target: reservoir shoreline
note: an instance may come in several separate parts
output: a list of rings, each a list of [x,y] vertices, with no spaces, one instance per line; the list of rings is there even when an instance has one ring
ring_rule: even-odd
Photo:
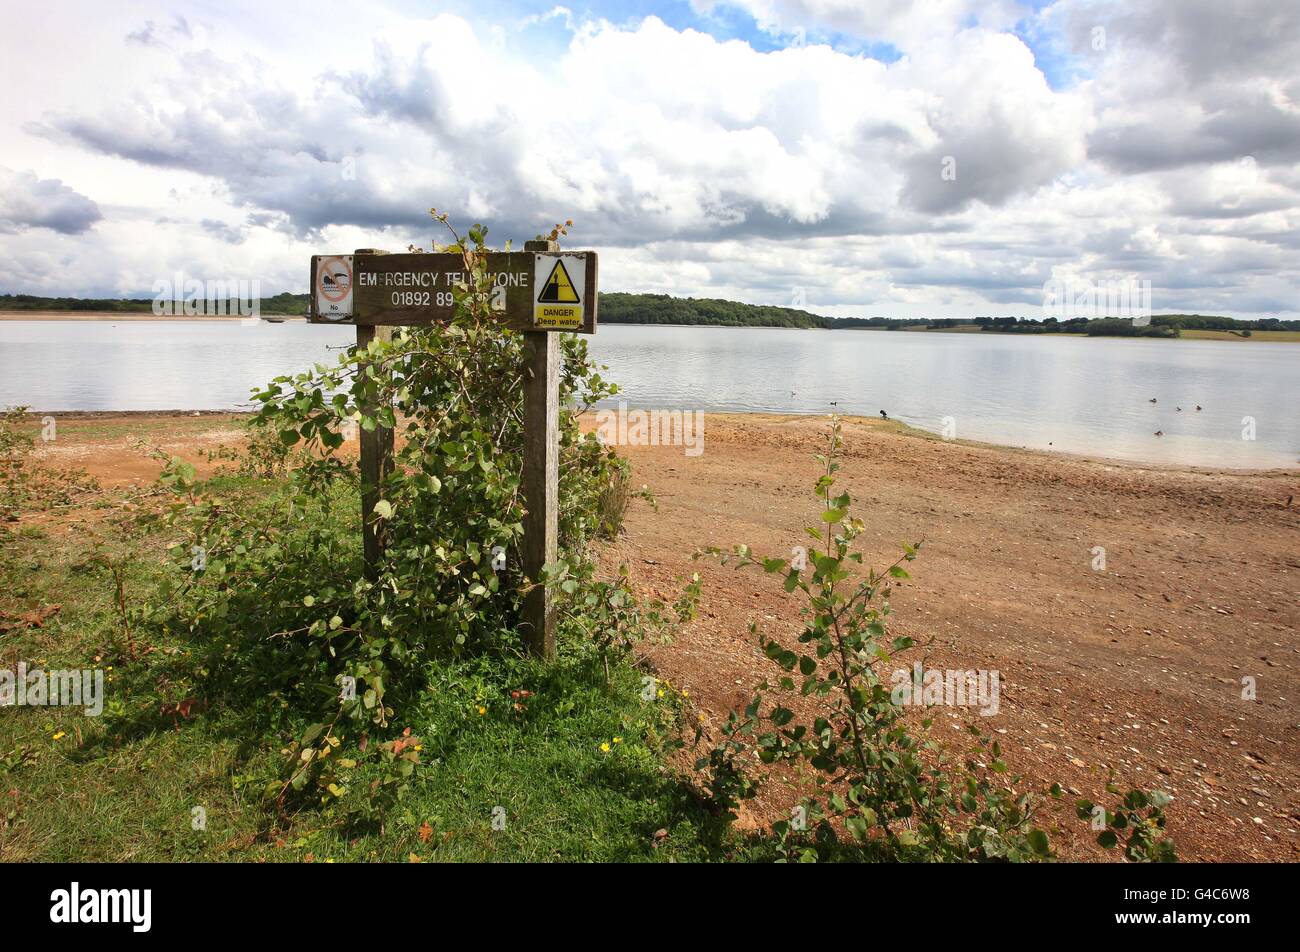
[[[735,328],[710,333],[709,328],[610,324],[586,342],[591,357],[621,389],[604,407],[625,402],[634,409],[823,416],[828,413],[887,418],[955,440],[1156,465],[1238,470],[1294,469],[1300,459],[1300,419],[1288,410],[1300,385],[1300,344],[1252,349],[1210,340],[1173,348],[1146,340],[1099,339],[1086,347],[1053,339],[1058,335],[971,334],[959,344],[932,333],[806,334],[769,326],[762,335]],[[277,376],[299,374],[319,364],[332,365],[356,342],[352,327],[238,318],[153,320],[111,319],[0,321],[0,407],[23,406],[54,413],[76,410],[254,410],[251,395]]]
[[[151,312],[0,310],[0,321],[67,322],[156,322],[163,323],[236,322],[248,320],[266,320],[273,323],[307,323],[306,318],[298,314],[261,313],[255,317],[240,315],[155,315]],[[882,327],[853,327],[833,328],[766,325],[700,324],[683,324],[652,322],[606,321],[605,327],[656,327],[686,329],[851,331],[863,331],[913,334],[917,333],[962,336],[1034,337],[1039,335],[1022,333],[981,330],[972,325],[943,328],[907,327],[892,331]],[[1300,332],[1257,331],[1249,337],[1218,331],[1185,330],[1180,337],[1128,337],[1113,335],[1091,335],[1073,332],[1059,332],[1041,335],[1047,337],[1101,340],[1165,340],[1169,341],[1220,340],[1261,343],[1300,343]]]
[[[851,414],[839,414],[842,423],[868,426],[909,438],[976,448],[992,452],[1089,463],[1108,467],[1145,471],[1234,477],[1286,475],[1300,477],[1300,461],[1294,466],[1262,467],[1251,468],[1186,464],[1155,460],[1147,461],[1108,457],[1100,454],[1050,450],[963,439],[947,441],[932,431],[897,420],[883,420]],[[53,416],[57,421],[100,422],[131,422],[147,428],[161,425],[168,420],[209,420],[219,422],[249,421],[256,411],[209,409],[106,410],[63,410],[28,407],[27,415],[32,427],[39,427],[42,416]],[[811,421],[829,421],[830,414],[806,413],[777,413],[709,411],[704,413],[706,441],[709,426],[727,427],[748,422],[770,425]],[[595,409],[582,417],[584,431],[595,429]],[[629,404],[628,411],[643,409]]]

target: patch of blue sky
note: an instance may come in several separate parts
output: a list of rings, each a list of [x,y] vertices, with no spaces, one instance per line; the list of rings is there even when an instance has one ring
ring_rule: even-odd
[[[901,52],[889,43],[834,31],[819,30],[782,32],[765,30],[749,12],[730,4],[718,2],[706,9],[698,9],[687,0],[661,0],[652,4],[630,0],[572,0],[568,2],[530,2],[519,0],[392,0],[392,6],[409,16],[434,16],[440,13],[455,13],[478,27],[501,27],[514,36],[512,46],[523,41],[534,59],[561,55],[571,42],[574,28],[584,22],[602,20],[622,28],[635,28],[648,17],[653,15],[675,30],[696,30],[723,42],[738,39],[761,53],[804,45],[827,45],[841,53],[865,56],[890,64],[900,58]]]
[[[583,22],[603,20],[625,29],[633,29],[651,15],[675,30],[696,30],[722,41],[738,40],[763,53],[803,45],[827,45],[841,53],[868,57],[888,64],[896,61],[904,54],[896,46],[877,38],[819,29],[786,32],[764,29],[748,11],[722,1],[698,8],[687,0],[659,0],[653,4],[631,0],[571,0],[567,2],[533,2],[526,0],[391,0],[393,6],[408,15],[434,15],[447,11],[464,17],[476,26],[504,28],[512,37],[511,45],[524,44],[532,58],[560,57],[571,43],[574,29]],[[1091,50],[1073,51],[1050,18],[1040,15],[1054,0],[1021,0],[1029,12],[1010,31],[1028,46],[1051,89],[1069,88],[1091,75]],[[965,26],[976,25],[974,17]]]
[[[1054,0],[1022,0],[1023,5],[1033,11],[1014,25],[1011,32],[1025,43],[1034,55],[1036,64],[1053,90],[1067,89],[1092,76],[1092,55],[1092,50],[1072,51],[1067,38],[1056,28],[1060,25],[1043,12],[1053,5]]]

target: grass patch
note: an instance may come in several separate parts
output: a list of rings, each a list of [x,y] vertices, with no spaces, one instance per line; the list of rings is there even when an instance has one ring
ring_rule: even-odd
[[[283,752],[308,722],[290,709],[273,725],[220,698],[203,698],[185,715],[159,708],[156,665],[118,661],[123,638],[110,563],[118,564],[129,603],[146,601],[168,573],[165,530],[113,513],[82,531],[30,533],[11,523],[0,540],[0,666],[13,670],[19,661],[47,668],[106,668],[106,713],[94,719],[79,709],[27,707],[0,708],[0,856],[9,861],[375,860],[468,861],[516,860],[635,861],[722,859],[745,854],[688,784],[667,767],[685,714],[670,689],[654,701],[642,700],[642,671],[615,663],[608,683],[597,651],[573,632],[561,631],[559,660],[551,666],[511,655],[442,658],[428,662],[426,692],[403,708],[402,726],[421,738],[423,750],[408,793],[375,829],[348,833],[330,813],[309,808],[279,817],[262,795],[281,775]],[[229,503],[249,508],[276,504],[277,483],[224,475],[207,484]],[[181,670],[196,647],[185,633],[153,629],[133,633]],[[18,621],[26,612],[60,607],[37,626]]]
[[[1182,329],[1180,335],[1182,339],[1282,342],[1295,342],[1300,341],[1300,331],[1278,330],[1253,330],[1250,336],[1226,330],[1204,329]]]

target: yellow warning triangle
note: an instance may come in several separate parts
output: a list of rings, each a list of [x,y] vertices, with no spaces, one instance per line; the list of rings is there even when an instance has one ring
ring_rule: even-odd
[[[537,299],[539,303],[579,303],[580,299],[574,288],[567,272],[561,260],[557,260]]]

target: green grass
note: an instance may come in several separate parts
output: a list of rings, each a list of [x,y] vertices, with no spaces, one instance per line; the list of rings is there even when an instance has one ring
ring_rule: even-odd
[[[517,656],[447,658],[428,662],[428,690],[403,708],[403,720],[424,746],[409,792],[379,827],[345,833],[330,812],[309,807],[284,818],[263,801],[263,791],[281,776],[282,752],[309,720],[290,710],[274,725],[218,698],[184,718],[161,715],[146,664],[117,661],[105,687],[109,705],[101,718],[62,708],[0,708],[0,857],[6,860],[99,861],[367,860],[478,861],[507,860],[648,861],[735,858],[748,849],[722,840],[717,819],[698,801],[691,785],[667,766],[685,711],[673,691],[649,703],[641,699],[642,672],[617,664],[608,683],[595,650],[565,634],[559,660],[550,666]],[[0,665],[12,670],[19,660],[49,668],[93,668],[119,656],[123,640],[111,572],[92,556],[99,550],[125,560],[125,588],[133,605],[149,598],[166,573],[164,533],[115,515],[70,534],[47,520],[38,532],[14,525],[0,539],[0,610],[10,615],[55,603],[62,608],[42,628],[16,627],[0,635]],[[255,481],[224,476],[212,483],[222,497],[240,506],[256,506],[268,487]],[[182,664],[193,644],[158,627],[133,633]],[[193,808],[206,812],[206,830],[192,829]],[[511,690],[533,691],[517,711]],[[493,812],[502,807],[505,828],[494,829]],[[669,831],[658,847],[654,845],[657,830]]]
[[[1293,342],[1300,341],[1300,331],[1292,331],[1254,330],[1249,337],[1226,330],[1196,329],[1182,329],[1179,339],[1224,340],[1270,342]],[[1004,336],[1012,332],[990,331],[985,332],[979,325],[957,325],[950,328],[930,328],[923,325],[913,325],[900,328],[901,332],[914,333],[996,333]],[[1087,337],[1086,333],[1058,332],[1050,334],[1022,336],[1065,337]],[[888,330],[883,327],[863,327],[862,330]]]
[[[1181,334],[1181,339],[1191,339],[1288,342],[1300,341],[1300,331],[1253,330],[1251,336],[1246,337],[1232,331],[1208,329],[1182,329]]]

